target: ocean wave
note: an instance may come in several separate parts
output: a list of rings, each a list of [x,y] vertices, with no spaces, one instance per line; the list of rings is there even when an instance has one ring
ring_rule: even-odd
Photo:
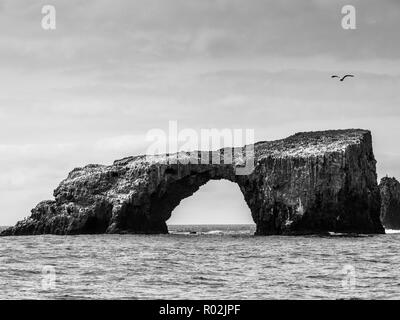
[[[243,235],[248,234],[252,235],[254,233],[248,230],[211,230],[209,231],[170,231],[169,233],[172,235]]]
[[[358,242],[348,237],[336,237],[328,240],[317,237],[253,237],[254,228],[243,226],[188,226],[171,226],[170,232],[183,236],[85,235],[77,237],[42,237],[38,243],[38,237],[9,237],[1,239],[0,299],[117,299],[122,298],[153,299],[291,299],[381,298],[395,298],[399,296],[400,260],[397,250],[400,244],[400,236],[377,236],[364,238]],[[47,291],[42,290],[43,266],[54,266],[56,274],[55,287]],[[343,269],[348,264],[353,265],[356,273],[356,286],[353,291],[344,290],[342,283],[345,276]]]
[[[388,234],[393,234],[400,233],[400,230],[390,229],[385,229],[385,233]]]

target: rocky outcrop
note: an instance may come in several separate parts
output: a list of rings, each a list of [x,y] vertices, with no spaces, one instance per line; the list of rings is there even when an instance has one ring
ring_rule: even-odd
[[[211,179],[226,179],[238,184],[255,222],[257,235],[322,233],[327,231],[355,233],[385,233],[380,221],[380,193],[377,183],[376,168],[370,132],[365,130],[339,130],[321,132],[299,133],[282,140],[256,143],[253,152],[242,153],[238,150],[224,149],[217,153],[221,163],[203,161],[212,158],[209,152],[201,152],[151,156],[137,156],[115,161],[113,165],[91,165],[73,170],[54,192],[54,200],[41,202],[32,211],[31,216],[4,231],[3,235],[111,233],[168,233],[166,223],[175,207],[185,198],[190,196]],[[237,169],[250,161],[254,161],[254,170],[245,175],[237,175]],[[234,161],[228,162],[225,157],[229,153]]]
[[[381,181],[379,186],[381,195],[381,221],[385,228],[390,229],[400,229],[400,183],[394,178],[385,177]]]

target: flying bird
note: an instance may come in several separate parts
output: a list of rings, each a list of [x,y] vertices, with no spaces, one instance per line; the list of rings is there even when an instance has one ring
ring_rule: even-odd
[[[354,77],[354,75],[348,74],[344,76],[339,80],[341,81],[345,81],[343,80],[347,77]]]
[[[338,75],[332,75],[331,78],[340,78],[340,81],[344,81],[347,77],[354,77],[354,75],[348,74],[344,75],[341,79]]]

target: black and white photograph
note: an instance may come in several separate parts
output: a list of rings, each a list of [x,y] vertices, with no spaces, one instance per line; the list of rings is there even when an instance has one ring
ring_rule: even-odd
[[[208,318],[215,315],[225,319],[244,317],[246,301],[305,300],[400,300],[400,0],[5,0],[0,0],[0,300],[100,300],[159,301],[147,309],[161,319]]]

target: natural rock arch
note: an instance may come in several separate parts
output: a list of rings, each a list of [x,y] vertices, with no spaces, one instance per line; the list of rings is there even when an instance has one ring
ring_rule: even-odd
[[[73,170],[54,192],[55,201],[42,201],[32,211],[32,215],[15,226],[4,231],[1,235],[16,235],[49,233],[58,234],[103,233],[168,233],[166,220],[181,200],[194,193],[202,185],[212,179],[226,179],[238,184],[251,211],[258,235],[318,233],[332,231],[338,232],[385,233],[380,220],[380,192],[377,184],[376,163],[373,153],[371,134],[366,130],[346,130],[300,133],[282,140],[254,144],[254,154],[250,159],[246,154],[243,161],[254,161],[255,169],[247,175],[237,175],[237,162],[223,164],[195,164],[186,162],[188,154],[131,157],[116,161],[111,166],[91,165]],[[197,157],[202,160],[208,152],[197,152]],[[171,158],[178,159],[178,164],[171,164]]]
[[[142,205],[137,206],[133,205],[127,207],[125,213],[115,220],[115,227],[129,232],[138,233],[147,233],[149,228],[153,230],[159,229],[155,232],[163,233],[167,233],[167,227],[165,222],[170,218],[173,211],[180,203],[182,200],[191,196],[202,186],[206,184],[211,180],[219,180],[224,179],[238,184],[243,194],[245,189],[240,185],[244,180],[235,175],[235,168],[231,165],[205,165],[199,164],[195,165],[189,164],[183,167],[179,164],[173,164],[158,167],[159,171],[157,174],[162,178],[154,180],[158,181],[151,193],[145,196],[141,201]],[[142,228],[143,224],[147,227],[143,230]]]

